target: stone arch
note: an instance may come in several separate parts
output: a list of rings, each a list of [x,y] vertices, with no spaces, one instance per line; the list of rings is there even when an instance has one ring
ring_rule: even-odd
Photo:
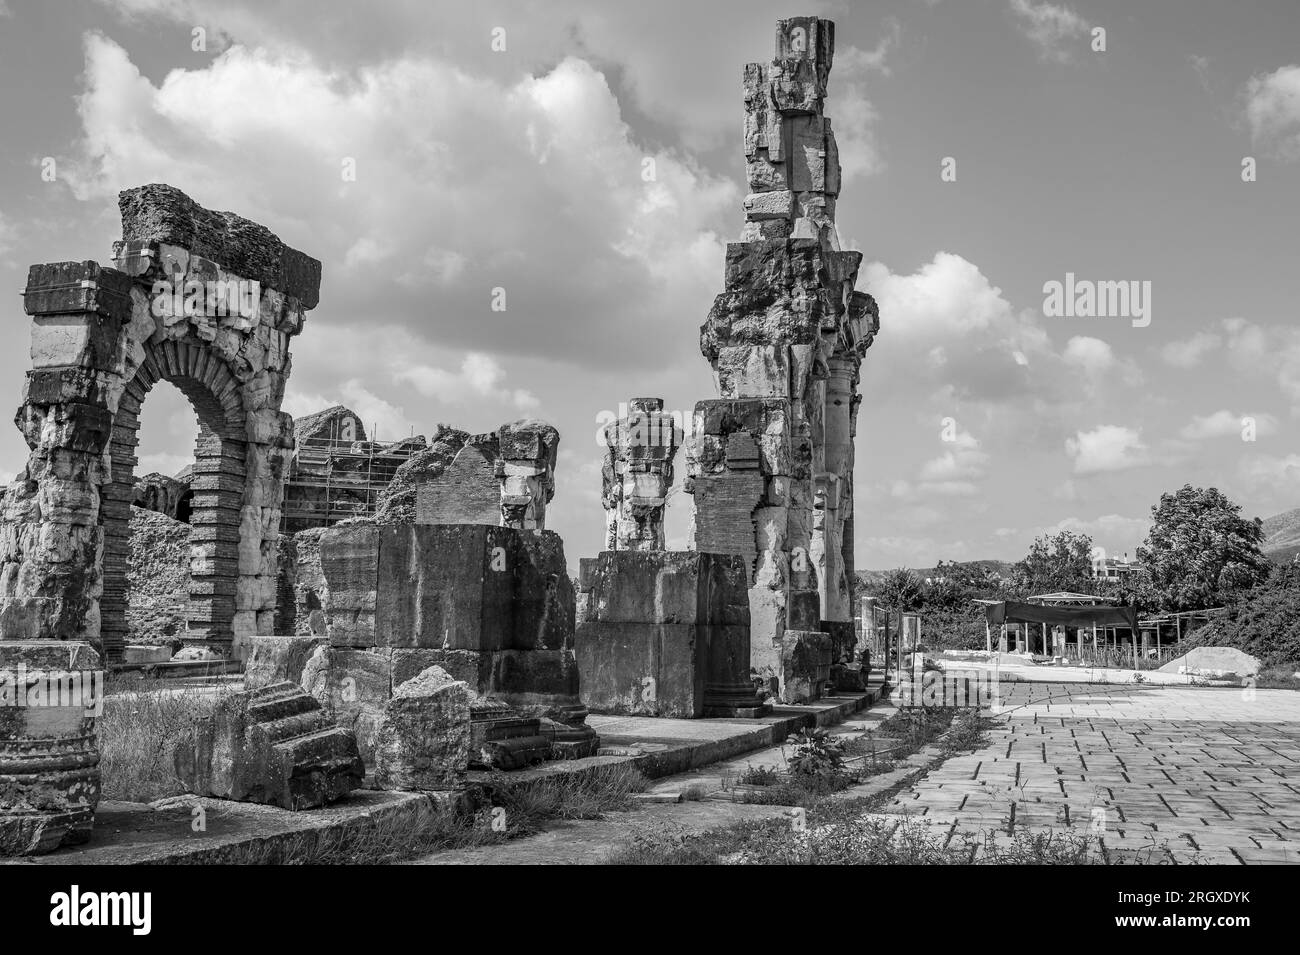
[[[280,410],[290,366],[289,345],[319,298],[320,262],[284,245],[270,230],[231,213],[208,211],[171,186],[149,185],[119,194],[124,239],[114,245],[114,269],[89,261],[32,265],[24,295],[24,308],[32,320],[31,361],[16,422],[31,451],[26,467],[6,489],[0,513],[0,639],[86,641],[101,650],[107,663],[119,662],[126,635],[126,564],[141,404],[157,381],[169,380],[188,396],[200,423],[189,494],[192,552],[187,642],[238,656],[243,638],[274,632],[278,541],[287,462],[294,445],[293,420]]]
[[[130,508],[134,485],[140,411],[149,392],[160,380],[172,383],[187,397],[198,418],[198,436],[186,517],[191,526],[191,560],[186,642],[220,647],[233,641],[236,590],[240,574],[256,574],[255,567],[239,567],[243,494],[247,476],[246,417],[239,398],[239,384],[226,364],[195,343],[165,341],[146,346],[146,357],[122,393],[114,419],[110,447],[111,475],[102,493],[103,557],[103,590],[100,603],[101,636],[106,654],[114,657],[127,640],[126,612],[129,601],[126,588]]]

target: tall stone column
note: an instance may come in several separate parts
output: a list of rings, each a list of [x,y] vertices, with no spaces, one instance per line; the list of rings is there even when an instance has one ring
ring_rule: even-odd
[[[31,268],[23,305],[32,319],[32,361],[16,422],[32,450],[26,467],[5,492],[0,539],[0,855],[44,852],[89,838],[99,794],[98,751],[95,740],[95,686],[102,678],[99,656],[91,646],[99,641],[100,599],[103,592],[101,490],[108,480],[112,418],[123,389],[116,370],[118,337],[131,315],[130,278],[120,272],[85,262],[38,265]],[[76,691],[60,702],[60,689]]]
[[[695,496],[694,546],[703,552],[744,554],[751,560],[751,669],[787,699],[817,696],[835,654],[833,639],[825,634],[827,612],[852,626],[844,601],[844,495],[851,492],[851,438],[841,408],[857,381],[857,365],[879,326],[874,300],[854,288],[862,254],[840,249],[834,213],[841,182],[837,143],[823,106],[834,47],[834,23],[814,16],[778,21],[774,61],[745,66],[745,156],[750,193],[744,201],[746,222],[739,242],[728,244],[723,286],[701,330],[701,351],[713,366],[721,400],[699,402],[689,451],[687,490]],[[832,358],[849,361],[830,382]],[[791,674],[791,660],[813,671]]]

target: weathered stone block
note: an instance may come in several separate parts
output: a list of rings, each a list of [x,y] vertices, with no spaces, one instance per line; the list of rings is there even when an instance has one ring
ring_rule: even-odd
[[[103,677],[97,653],[85,642],[44,640],[36,641],[0,640],[0,856],[37,854],[89,840],[100,795],[99,754],[96,739],[96,718],[102,707]]]
[[[255,636],[248,639],[249,652],[245,664],[245,687],[251,690],[278,683],[288,682],[301,685],[308,662],[318,649],[326,645],[326,639],[322,636]]]
[[[788,190],[750,194],[744,201],[744,207],[746,218],[752,221],[769,220],[787,220],[792,217],[794,208],[794,193]]]
[[[312,654],[304,668],[301,685],[315,698],[338,725],[354,733],[359,753],[368,766],[372,764],[375,740],[383,712],[392,692],[391,652],[387,648],[367,649],[321,646]]]
[[[780,691],[782,701],[788,704],[810,703],[821,699],[831,675],[833,661],[833,644],[829,635],[818,631],[787,630],[781,640],[781,662],[782,666]]]
[[[178,745],[175,757],[176,772],[191,792],[212,797],[269,804],[292,810],[316,808],[337,800],[362,784],[364,768],[353,732],[338,727],[316,700],[296,684],[279,683],[253,691],[237,693],[222,701],[213,715],[197,723],[188,737]]]
[[[318,305],[321,265],[319,261],[287,246],[265,227],[230,212],[216,212],[200,206],[178,189],[160,183],[121,191],[119,205],[122,217],[124,252],[148,243],[168,244],[213,261],[228,271],[298,299],[304,308],[311,309]]]
[[[376,784],[383,789],[408,790],[437,790],[454,789],[462,783],[470,754],[470,689],[464,682],[456,681],[441,668],[433,666],[395,687],[392,697],[386,705],[375,739],[374,759]]]
[[[418,487],[416,495],[416,522],[422,524],[480,524],[495,526],[501,524],[501,492],[497,469],[499,452],[497,434],[472,436],[460,450],[446,470]]]
[[[330,641],[334,646],[375,646],[375,616],[378,587],[380,528],[371,524],[333,526],[320,539],[320,559],[322,572],[328,583],[328,600],[325,608]]]
[[[73,315],[96,315],[109,320],[104,332],[111,329],[114,336],[120,323],[129,320],[131,309],[130,291],[131,281],[129,276],[115,269],[105,268],[92,261],[37,264],[30,267],[24,297],[24,310],[30,316]]]
[[[579,624],[575,647],[585,702],[595,710],[681,718],[733,714],[738,709],[760,707],[749,680],[749,646],[748,565],[742,557],[694,552],[606,552],[583,563],[581,583],[585,596],[586,615]]]

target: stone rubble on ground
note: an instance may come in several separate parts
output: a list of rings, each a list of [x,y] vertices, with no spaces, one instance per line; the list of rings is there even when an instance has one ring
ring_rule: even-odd
[[[285,682],[233,694],[221,701],[212,715],[196,721],[189,734],[176,746],[175,769],[188,791],[197,795],[268,804],[295,811],[325,806],[363,784],[364,768],[353,732],[338,727],[316,700],[299,685]]]

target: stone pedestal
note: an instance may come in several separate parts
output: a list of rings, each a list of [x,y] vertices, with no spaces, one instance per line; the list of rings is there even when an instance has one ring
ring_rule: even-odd
[[[580,579],[581,617],[577,630],[576,653],[587,704],[598,711],[678,718],[709,716],[757,716],[768,710],[749,679],[748,563],[740,556],[691,552],[620,551],[583,560]]]
[[[95,734],[96,718],[102,710],[103,675],[98,654],[85,641],[7,641],[0,638],[0,856],[38,854],[89,840],[100,795],[99,755]]]

